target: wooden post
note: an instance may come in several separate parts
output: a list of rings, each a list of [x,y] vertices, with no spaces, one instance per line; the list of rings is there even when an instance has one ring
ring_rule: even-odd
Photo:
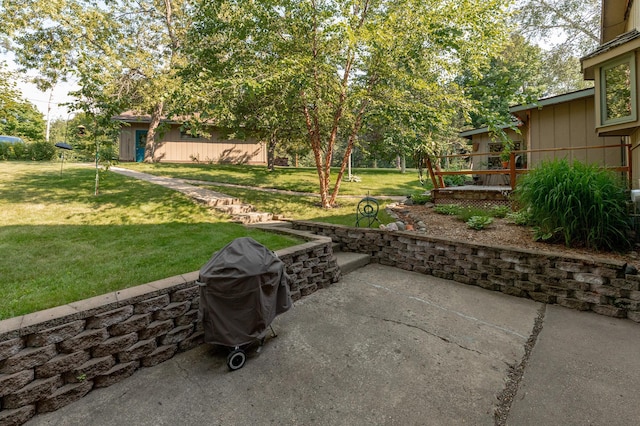
[[[510,167],[510,185],[512,190],[515,189],[516,185],[516,169],[515,158],[515,154],[514,152],[510,152],[509,169]]]
[[[427,166],[430,177],[431,178],[434,189],[438,189],[439,188],[433,169],[431,161],[429,157],[427,157],[426,162],[427,162]]]
[[[633,189],[633,170],[632,151],[631,144],[627,144],[627,165],[628,181],[629,189]]]

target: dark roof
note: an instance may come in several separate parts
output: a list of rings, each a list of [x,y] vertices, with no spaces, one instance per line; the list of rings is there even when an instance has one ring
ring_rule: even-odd
[[[132,123],[150,123],[151,119],[151,115],[137,112],[133,111],[126,111],[116,116],[112,117],[112,120],[117,121]],[[183,120],[181,121],[177,118],[167,119],[166,117],[162,117],[161,120],[163,122],[175,124],[182,124]]]
[[[608,42],[600,46],[594,51],[581,58],[581,62],[582,61],[595,57],[601,54],[623,45],[627,43],[640,37],[640,32],[636,29],[634,29],[630,31],[620,35]]]
[[[469,138],[469,137],[477,134],[488,133],[489,131],[489,127],[481,127],[483,128],[478,128],[466,130],[459,133],[459,136],[465,138]],[[511,129],[515,127],[519,127],[524,124],[518,117],[512,116],[512,123],[508,124],[504,124],[498,127],[501,129]]]
[[[24,141],[21,138],[13,136],[1,135],[0,136],[0,142],[15,143],[19,143]]]

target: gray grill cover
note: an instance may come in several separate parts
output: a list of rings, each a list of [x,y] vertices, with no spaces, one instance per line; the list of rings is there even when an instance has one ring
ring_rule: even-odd
[[[203,322],[205,342],[227,346],[238,346],[251,343],[263,337],[275,316],[288,310],[292,304],[288,283],[288,277],[284,270],[284,263],[270,250],[251,238],[245,237],[236,239],[212,256],[208,263],[201,268],[199,273],[200,295],[200,310]]]

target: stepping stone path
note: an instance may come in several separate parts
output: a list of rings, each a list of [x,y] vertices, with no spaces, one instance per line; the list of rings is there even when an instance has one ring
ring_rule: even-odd
[[[157,176],[118,167],[111,167],[110,170],[116,173],[137,179],[142,180],[169,188],[184,194],[196,201],[231,216],[231,221],[246,224],[265,223],[273,221],[274,218],[272,213],[257,212],[252,205],[244,203],[239,199],[214,191],[187,183],[187,180]]]

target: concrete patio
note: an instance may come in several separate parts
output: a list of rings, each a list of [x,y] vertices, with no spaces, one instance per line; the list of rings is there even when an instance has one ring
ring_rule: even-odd
[[[259,354],[251,354],[244,368],[229,373],[224,353],[205,344],[154,367],[140,370],[135,375],[108,388],[96,390],[84,398],[52,413],[34,417],[27,425],[236,425],[263,424],[292,425],[439,425],[462,424],[562,425],[595,424],[620,425],[636,424],[640,416],[640,327],[635,323],[543,304],[374,263],[345,275],[338,284],[302,299],[273,323],[279,337],[269,339]],[[496,409],[502,414],[498,420],[494,417]]]

